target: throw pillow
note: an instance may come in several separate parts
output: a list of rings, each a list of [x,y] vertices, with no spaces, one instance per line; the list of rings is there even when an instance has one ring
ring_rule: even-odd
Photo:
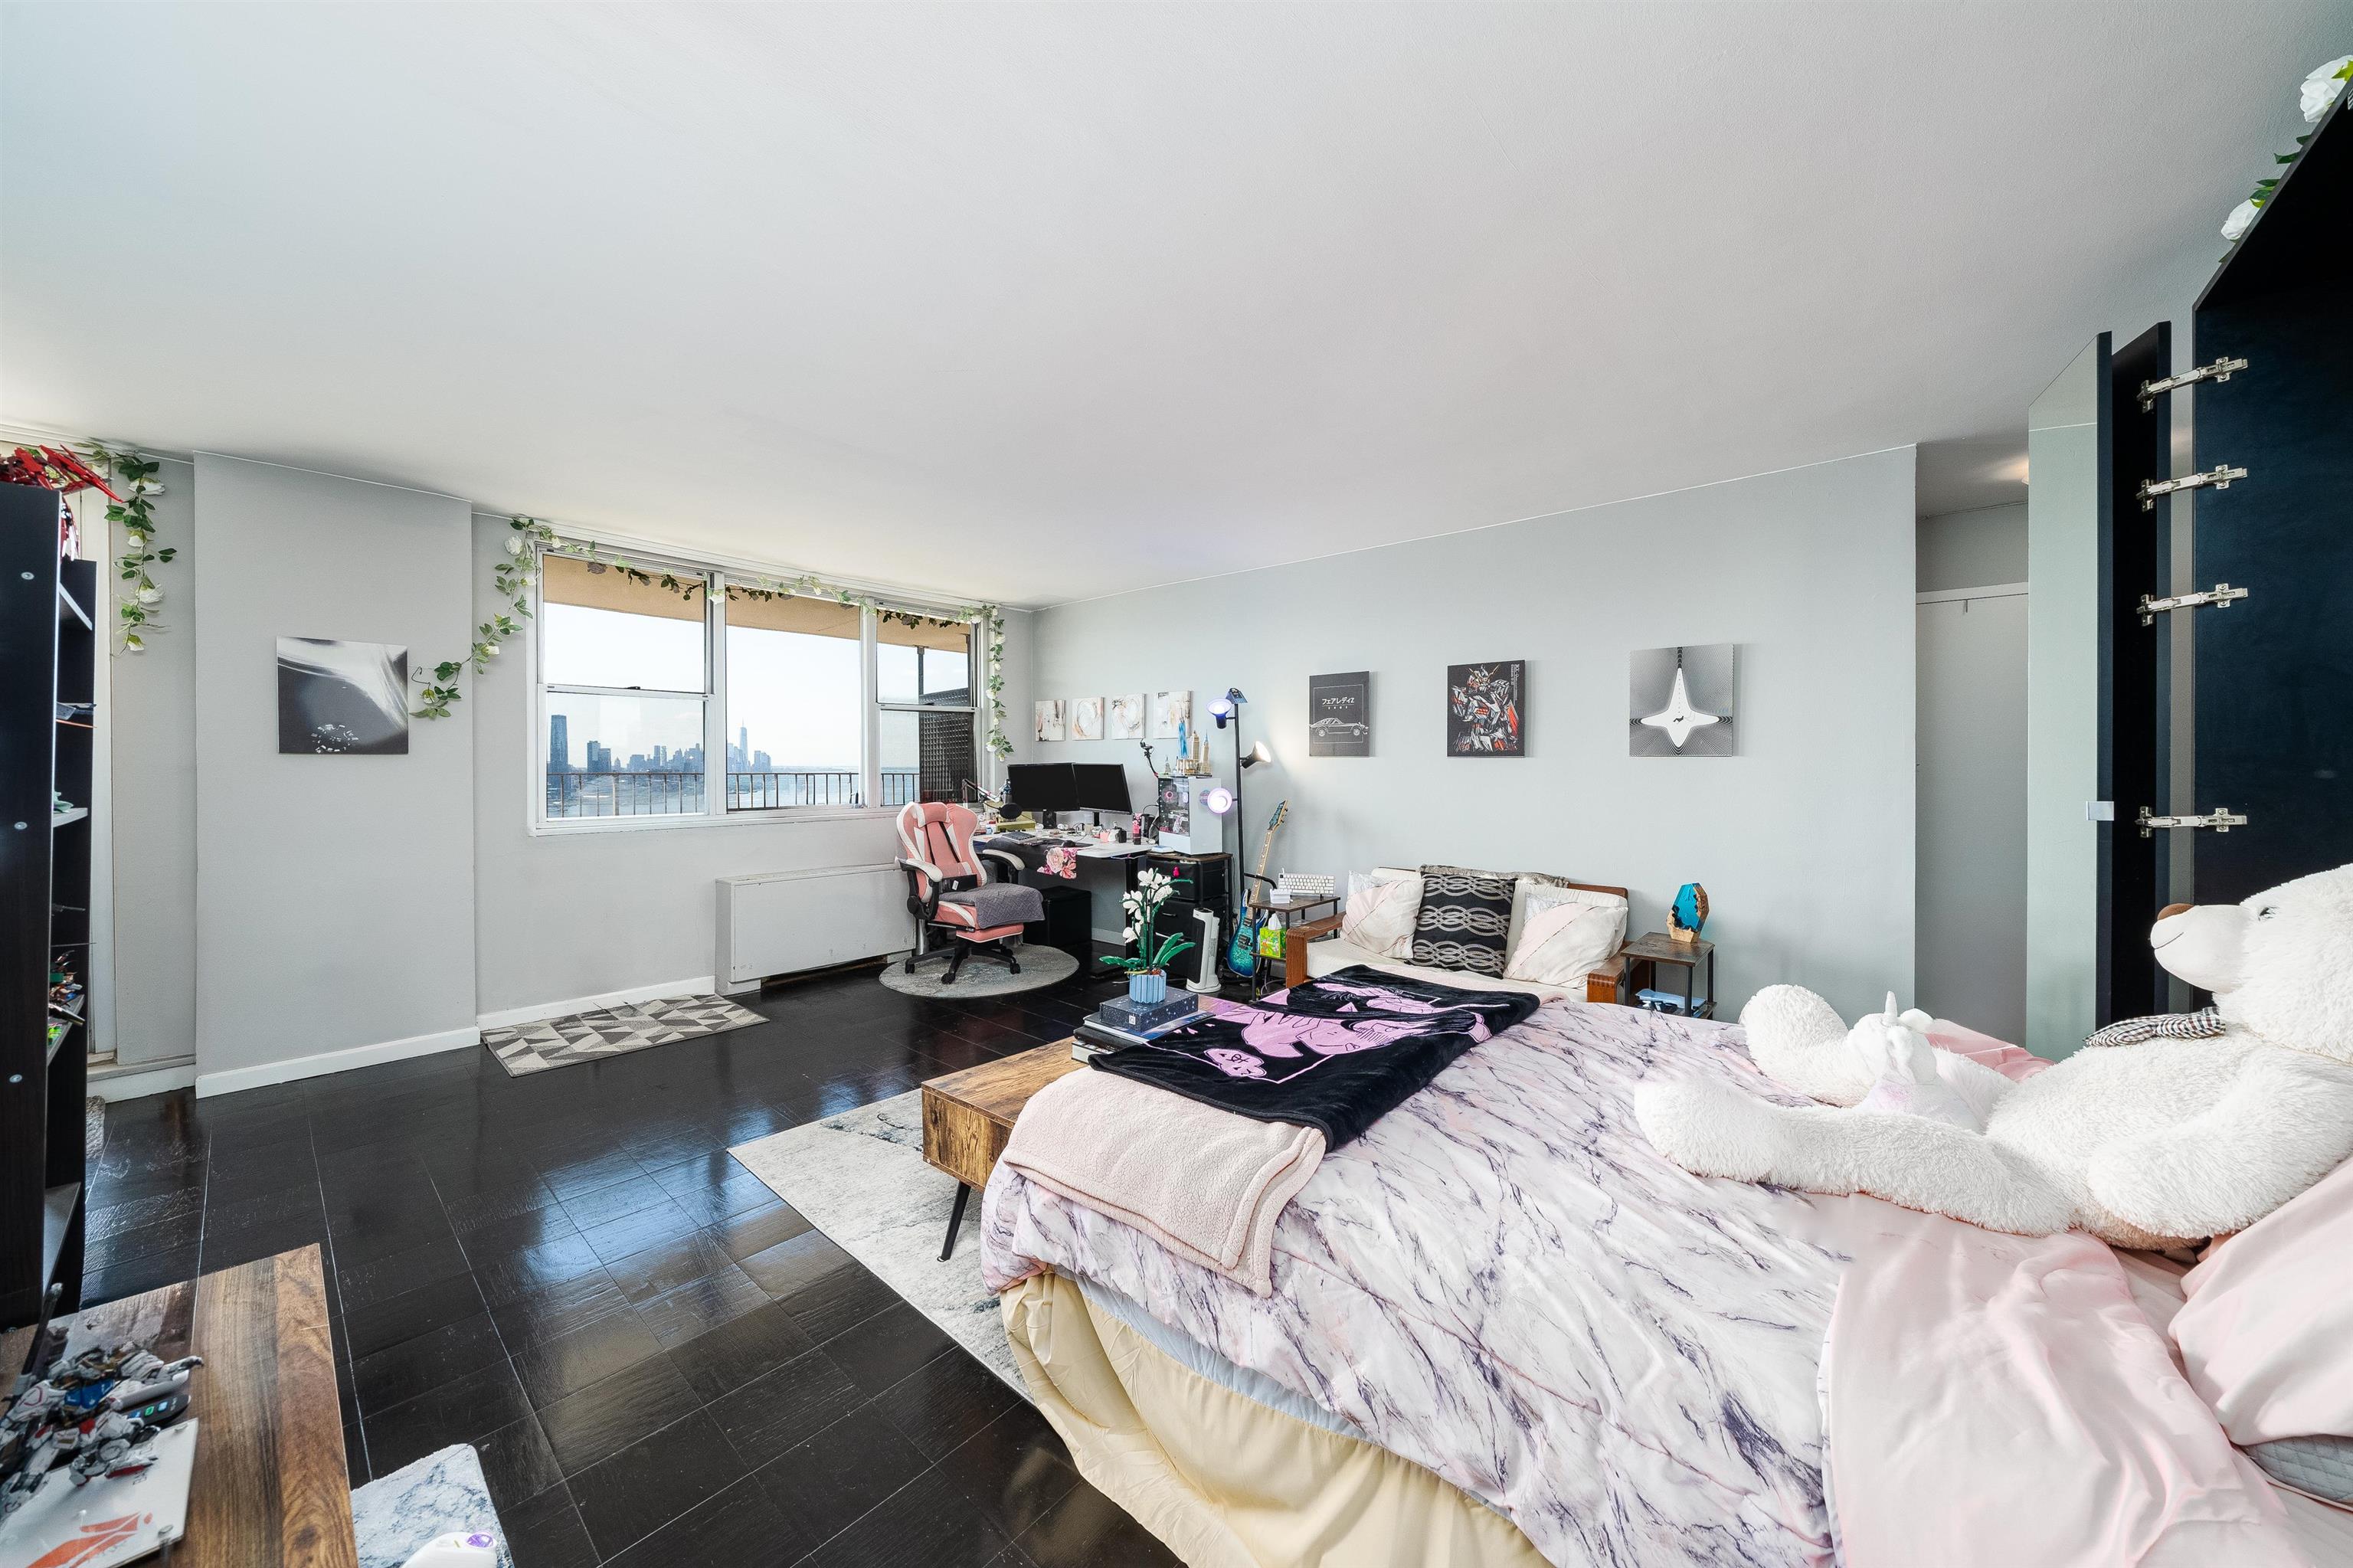
[[[1412,947],[1412,962],[1418,966],[1458,970],[1500,979],[1504,971],[1514,888],[1512,876],[1428,864],[1422,868],[1422,893]]]
[[[1341,938],[1377,957],[1398,960],[1409,959],[1422,892],[1422,880],[1419,873],[1377,869],[1369,874],[1351,873],[1347,901],[1342,918]]]
[[[1521,932],[1508,957],[1505,978],[1581,991],[1586,975],[1607,961],[1622,944],[1628,914],[1627,901],[1616,895],[1554,885],[1538,885],[1529,890]]]

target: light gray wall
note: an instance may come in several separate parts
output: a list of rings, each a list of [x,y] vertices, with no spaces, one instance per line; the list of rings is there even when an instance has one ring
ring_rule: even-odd
[[[1918,588],[1924,592],[1956,589],[2026,581],[2028,567],[2027,503],[2021,503],[1925,517],[1918,524]]]
[[[900,853],[890,812],[853,821],[749,821],[607,832],[533,834],[531,827],[533,755],[529,674],[520,638],[486,674],[475,681],[467,701],[475,733],[472,813],[478,852],[472,889],[480,916],[474,932],[479,1013],[491,1015],[575,999],[711,977],[713,971],[718,877],[889,862]],[[503,608],[490,591],[491,569],[510,531],[504,516],[478,515],[474,520],[472,580],[476,621]],[[1029,715],[1029,615],[1007,613],[1007,722]]]
[[[2027,879],[2028,959],[2025,1047],[2054,1060],[2075,1051],[2094,1022],[2097,924],[2097,827],[2084,812],[2098,792],[2098,354],[2088,345],[2032,405],[2030,414],[2030,607],[2029,610]]]
[[[2025,1026],[2028,597],[2012,595],[1920,603],[1916,960],[1919,1007],[2007,1041],[2021,1041]]]
[[[449,498],[231,458],[199,455],[195,463],[195,531],[203,541],[192,582],[203,612],[195,623],[197,884],[195,1039],[200,1093],[207,1076],[310,1055],[470,1030],[474,1022],[473,732],[465,719],[413,722],[407,757],[280,756],[277,748],[275,639],[280,634],[403,644],[417,668],[469,645],[471,558],[468,504]]]
[[[1052,609],[1039,615],[1035,694],[1060,698],[1189,686],[1198,705],[1230,683],[1250,695],[1244,740],[1267,739],[1276,759],[1244,780],[1250,853],[1277,798],[1293,807],[1274,865],[1335,875],[1392,861],[1546,870],[1632,889],[1634,930],[1663,929],[1665,904],[1683,882],[1704,883],[1715,906],[1707,935],[1720,942],[1722,1017],[1763,984],[1787,980],[1816,988],[1849,1016],[1914,987],[1915,453],[1907,448],[1524,523]],[[1629,652],[1642,647],[1739,642],[1741,756],[1720,759],[1633,759],[1626,747]],[[1448,664],[1513,657],[1529,662],[1526,758],[1453,758],[1443,755],[1443,685]],[[1375,754],[1356,760],[1306,757],[1306,683],[1313,673],[1371,670]],[[1143,761],[1133,742],[1036,744],[1026,706],[1015,715],[1024,760],[1121,760],[1143,789]],[[1212,740],[1219,772],[1232,775],[1226,736]]]
[[[109,688],[115,958],[113,1033],[118,1061],[126,1065],[189,1057],[195,1052],[197,838],[195,730],[196,542],[194,464],[166,460],[156,476],[166,488],[153,504],[156,545],[179,551],[174,561],[150,569],[167,598],[153,611],[162,627],[145,636],[145,652],[113,653],[114,603],[130,588],[103,565],[99,577],[111,596],[106,622]],[[93,531],[89,547],[110,564],[121,548],[121,540]],[[103,531],[102,511],[91,509],[90,527]]]

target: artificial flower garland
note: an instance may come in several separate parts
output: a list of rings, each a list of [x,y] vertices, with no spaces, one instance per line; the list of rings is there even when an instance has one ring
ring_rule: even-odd
[[[705,587],[705,578],[644,569],[592,540],[565,536],[543,519],[518,514],[510,517],[510,534],[493,572],[493,587],[509,609],[478,625],[475,641],[465,658],[442,662],[415,677],[421,686],[413,716],[425,719],[449,717],[450,705],[461,699],[459,679],[470,661],[479,675],[530,616],[529,587],[538,578],[540,556],[551,549],[577,554],[609,566],[639,585],[663,588],[690,600]],[[986,745],[990,754],[1001,759],[1011,755],[1003,699],[1003,619],[997,606],[979,604],[955,609],[941,616],[915,610],[826,582],[811,574],[786,579],[723,571],[727,595],[767,601],[788,597],[826,598],[903,625],[951,627],[978,621],[985,634],[988,725]]]
[[[2300,85],[2299,106],[2306,124],[2317,124],[2353,80],[2353,54],[2323,64],[2311,71]],[[2284,174],[2259,181],[2250,197],[2232,210],[2221,228],[2221,236],[2234,244],[2252,228],[2261,208],[2265,206],[2284,178]],[[2275,164],[2293,165],[2310,141],[2311,132],[2296,138],[2296,152],[2275,155]]]
[[[165,489],[155,477],[161,462],[130,449],[117,450],[97,441],[76,440],[60,447],[18,445],[0,461],[0,478],[8,482],[34,485],[63,494],[93,488],[108,499],[105,518],[124,528],[125,550],[116,562],[121,579],[134,585],[119,608],[120,652],[144,652],[143,632],[163,629],[150,612],[165,596],[151,577],[150,567],[174,559],[176,548],[155,546],[152,500]],[[100,464],[122,489],[119,493],[91,465]]]

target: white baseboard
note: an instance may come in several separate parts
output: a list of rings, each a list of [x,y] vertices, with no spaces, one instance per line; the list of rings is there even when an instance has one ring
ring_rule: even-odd
[[[194,1080],[196,1097],[202,1098],[477,1045],[481,1035],[478,1026],[468,1027],[259,1065],[255,1066],[197,1074]]]
[[[194,1057],[157,1065],[111,1070],[101,1076],[94,1071],[88,1081],[88,1094],[111,1103],[192,1087],[197,1076]]]
[[[483,1029],[519,1025],[607,1007],[690,995],[711,995],[715,990],[714,977],[709,974],[677,980],[631,988],[626,990],[482,1013],[478,1016],[478,1025]]]

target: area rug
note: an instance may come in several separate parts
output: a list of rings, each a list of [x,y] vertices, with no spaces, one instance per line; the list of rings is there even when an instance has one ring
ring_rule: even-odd
[[[748,1027],[769,1022],[761,1015],[714,994],[658,1000],[596,1010],[522,1025],[483,1030],[482,1041],[511,1075],[522,1075],[607,1058],[682,1040]]]
[[[425,1544],[447,1535],[477,1535],[494,1545],[497,1568],[515,1568],[504,1541],[476,1448],[461,1444],[443,1449],[352,1491],[352,1510],[359,1568],[402,1568]]]
[[[736,1147],[729,1152],[828,1237],[924,1314],[1027,1400],[994,1297],[981,1282],[977,1198],[969,1202],[955,1252],[944,1263],[938,1256],[956,1188],[954,1180],[923,1162],[920,1089]]]
[[[943,983],[949,958],[935,957],[921,963],[913,974],[907,973],[902,959],[893,959],[879,976],[883,986],[902,994],[945,999],[995,997],[1033,991],[1058,984],[1078,972],[1079,959],[1059,948],[1024,946],[1017,953],[1022,972],[1012,975],[1000,961],[977,955],[970,957],[953,985]]]

